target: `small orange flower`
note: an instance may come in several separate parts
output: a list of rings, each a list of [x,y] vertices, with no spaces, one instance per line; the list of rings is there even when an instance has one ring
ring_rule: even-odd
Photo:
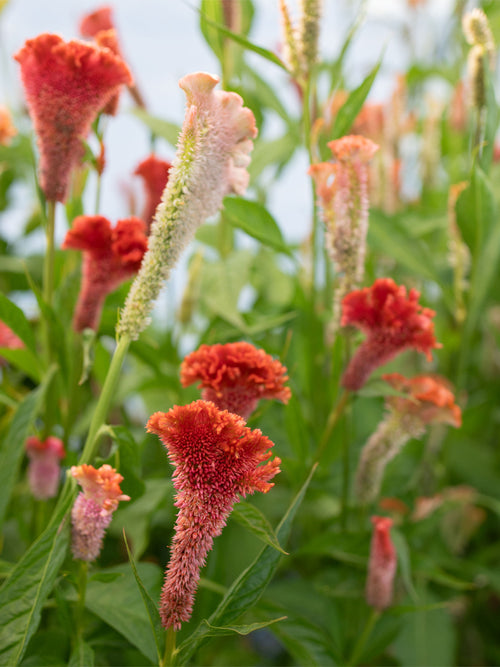
[[[4,106],[0,104],[0,146],[6,146],[10,144],[12,138],[17,134],[17,130],[13,124],[11,115],[8,109]]]
[[[159,158],[152,154],[137,166],[134,173],[142,178],[146,196],[146,201],[142,217],[146,224],[149,232],[157,207],[161,200],[163,192],[168,182],[169,172],[172,165],[168,162]]]
[[[262,349],[258,349],[246,342],[233,343],[210,345],[203,345],[185,358],[181,366],[181,382],[183,386],[188,386],[199,380],[202,390],[202,398],[213,402],[221,409],[226,409],[247,419],[256,408],[260,399],[275,399],[287,404],[292,392],[284,385],[288,379],[285,368],[279,361],[274,359]]]
[[[40,155],[40,184],[48,201],[65,201],[71,172],[83,155],[82,142],[90,131],[91,124],[97,115],[123,84],[131,84],[132,78],[124,61],[107,48],[103,48],[78,41],[66,42],[57,35],[43,34],[26,42],[22,49],[14,56],[21,66],[21,75],[25,91],[27,103],[37,136]]]

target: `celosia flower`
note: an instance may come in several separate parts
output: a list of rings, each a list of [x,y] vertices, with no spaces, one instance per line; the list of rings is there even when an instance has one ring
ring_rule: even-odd
[[[71,172],[83,155],[82,142],[90,131],[91,124],[99,112],[122,85],[131,83],[131,75],[124,61],[107,49],[77,41],[65,42],[57,35],[44,34],[26,42],[24,46],[14,57],[21,65],[21,74],[28,106],[37,136],[40,153],[40,184],[48,201],[65,201]]]
[[[274,485],[270,481],[279,471],[280,459],[269,460],[273,443],[259,431],[247,428],[242,418],[227,411],[220,411],[213,403],[200,400],[186,406],[176,406],[167,413],[156,413],[148,420],[147,431],[158,434],[166,447],[170,461],[176,468],[172,479],[177,492],[175,505],[179,508],[170,559],[167,569],[160,602],[160,614],[164,628],[172,626],[177,630],[190,618],[201,569],[215,537],[220,534],[238,497],[257,491],[265,493]]]
[[[24,347],[24,343],[4,322],[0,320],[0,348],[4,347],[10,349],[20,349]],[[4,365],[7,362],[0,356],[0,366]]]
[[[339,277],[339,281],[335,293],[334,311],[332,326],[336,330],[340,317],[340,303],[345,294],[359,285],[363,278],[366,247],[366,236],[368,228],[368,164],[378,147],[374,142],[361,136],[351,135],[328,143],[336,162],[335,164],[327,163],[313,164],[308,171],[316,182],[318,199],[323,221],[326,227],[326,242],[328,251]]]
[[[38,500],[45,500],[54,497],[57,493],[60,476],[60,460],[65,457],[65,452],[63,443],[58,437],[50,436],[43,441],[35,436],[30,436],[26,441],[26,450],[30,460],[28,467],[28,478],[31,491],[34,497]]]
[[[169,171],[172,165],[168,162],[159,158],[152,154],[138,165],[133,173],[141,177],[143,181],[146,197],[145,207],[142,216],[147,226],[148,233],[157,208],[160,202],[169,177]]]
[[[374,527],[372,536],[365,596],[367,604],[373,607],[378,611],[382,611],[391,605],[393,596],[394,580],[397,567],[397,555],[390,534],[390,529],[393,523],[392,518],[374,516],[370,518]]]
[[[144,222],[138,218],[131,218],[120,220],[113,229],[109,220],[101,216],[79,216],[74,220],[72,228],[68,231],[62,248],[82,250],[84,254],[81,286],[73,322],[74,329],[79,332],[86,328],[98,329],[102,309],[106,296],[138,271],[147,246]]]
[[[4,106],[0,104],[0,146],[6,146],[10,144],[12,138],[17,134],[17,130],[13,124],[11,115],[8,109]]]
[[[130,497],[122,493],[120,487],[123,477],[107,463],[97,469],[90,465],[84,465],[71,467],[71,473],[83,489],[79,494],[72,509],[72,550],[74,558],[87,561],[93,561],[99,556],[105,532],[120,501],[129,501]]]
[[[361,502],[366,503],[373,501],[379,493],[386,465],[401,451],[404,444],[412,438],[419,438],[425,433],[427,425],[433,423],[449,424],[457,428],[461,426],[461,411],[454,401],[454,396],[448,387],[446,380],[437,376],[421,375],[409,379],[396,373],[382,376],[392,387],[407,396],[388,396],[386,400],[387,414],[363,448],[356,476],[356,493]]]
[[[231,191],[242,195],[250,179],[246,167],[250,160],[249,154],[253,146],[251,139],[257,135],[253,113],[243,106],[243,99],[235,92],[213,91],[219,79],[206,73],[198,72],[185,77],[178,83],[186,93],[188,108],[178,144],[178,148],[169,176],[169,180],[156,214],[150,237],[149,248],[138,276],[131,288],[117,328],[118,335],[127,335],[134,341],[149,323],[149,314],[164,282],[168,277],[180,254],[199,226],[206,218],[215,214],[220,207],[224,196]]]
[[[221,410],[227,410],[241,416],[246,420],[256,408],[260,399],[275,399],[287,403],[291,395],[290,389],[284,386],[287,380],[286,369],[279,361],[274,359],[262,349],[258,349],[246,342],[204,345],[186,357],[181,366],[181,382],[184,387],[199,381],[203,399],[214,402]]]
[[[435,340],[433,319],[435,312],[430,309],[420,306],[418,300],[420,295],[417,290],[411,289],[408,294],[404,286],[398,286],[392,279],[382,278],[375,281],[371,287],[354,291],[344,297],[342,304],[342,313],[341,326],[354,325],[366,334],[366,339],[360,346],[351,360],[342,378],[342,385],[353,392],[360,389],[374,370],[389,361],[405,349],[413,348],[431,358],[431,349],[441,347]]]
[[[92,38],[100,32],[110,30],[115,28],[112,18],[112,8],[109,6],[102,6],[96,10],[85,15],[82,18],[79,25],[79,33],[84,37]]]
[[[300,11],[299,26],[295,26],[291,18],[285,0],[280,0],[279,6],[281,15],[285,54],[285,59],[295,80],[301,84],[308,78],[311,70],[317,59],[319,31],[322,8],[322,0],[300,0]]]

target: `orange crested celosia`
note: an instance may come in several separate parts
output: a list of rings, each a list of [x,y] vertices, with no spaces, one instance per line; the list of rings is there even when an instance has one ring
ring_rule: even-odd
[[[141,177],[144,185],[146,200],[142,217],[147,226],[148,233],[157,208],[161,200],[163,192],[168,182],[170,168],[172,167],[171,163],[161,159],[152,154],[138,165],[133,173]]]
[[[204,345],[186,357],[181,366],[181,382],[183,386],[188,386],[196,382],[200,382],[199,386],[202,390],[202,399],[214,402],[220,409],[226,409],[247,419],[256,408],[260,399],[277,399],[286,404],[291,396],[291,390],[284,385],[288,378],[285,367],[278,361],[274,359],[262,349],[258,349],[246,342]]]
[[[371,520],[373,525],[373,530],[370,553],[368,568],[368,572],[365,595],[367,604],[373,607],[378,611],[382,611],[391,605],[393,596],[394,580],[397,567],[397,557],[390,533],[393,522],[391,518],[387,517],[373,516]]]
[[[63,442],[58,438],[54,436],[50,436],[43,441],[35,436],[30,436],[26,441],[26,451],[30,460],[28,467],[28,478],[31,491],[34,497],[38,500],[45,500],[54,497],[57,493],[60,475],[60,460],[65,457],[65,452]]]
[[[74,558],[86,561],[94,561],[100,553],[105,532],[120,501],[127,501],[131,498],[121,492],[120,484],[124,478],[113,468],[106,463],[98,469],[90,465],[84,465],[71,467],[71,474],[78,482],[82,488],[82,492],[78,495],[72,510],[72,550]]]
[[[92,38],[100,32],[110,30],[115,28],[112,16],[112,7],[108,6],[103,6],[83,16],[79,24],[79,33],[84,37]]]
[[[4,106],[0,104],[0,146],[6,146],[10,144],[11,140],[18,133],[12,121],[11,115],[8,109]]]
[[[175,467],[173,482],[177,493],[175,502],[178,512],[170,560],[167,569],[160,602],[160,613],[163,626],[178,629],[190,618],[202,566],[216,536],[220,534],[233,507],[240,497],[259,491],[265,493],[274,485],[269,481],[279,472],[280,458],[270,460],[273,443],[258,430],[249,429],[242,418],[227,411],[221,411],[211,402],[200,400],[186,406],[176,406],[167,413],[154,413],[148,421],[147,430],[158,435],[167,449],[169,459]]]
[[[81,286],[73,322],[74,329],[79,332],[87,328],[98,330],[102,309],[106,296],[117,288],[121,283],[130,278],[139,270],[147,245],[144,222],[138,218],[132,217],[127,219],[119,220],[113,229],[109,220],[101,216],[79,216],[73,221],[73,226],[67,233],[62,248],[81,250],[84,254]]]
[[[37,136],[40,155],[39,169],[41,187],[49,201],[62,201],[66,199],[71,172],[78,163],[84,153],[82,144],[89,132],[92,124],[97,115],[123,84],[131,84],[132,78],[124,61],[110,50],[78,41],[65,42],[59,35],[43,34],[26,42],[22,49],[14,56],[21,66],[21,75],[27,103]]]
[[[169,276],[184,247],[189,243],[198,227],[209,217],[217,213],[222,204],[223,197],[232,192],[242,195],[249,182],[248,166],[253,145],[252,139],[257,135],[254,116],[250,109],[244,107],[242,98],[237,93],[213,90],[219,79],[207,73],[199,72],[185,76],[178,84],[186,93],[187,109],[169,179],[151,229],[149,247],[140,271],[129,292],[117,329],[118,336],[126,335],[135,341],[149,323],[151,310],[164,282]]]
[[[347,389],[355,391],[361,388],[375,369],[389,361],[405,349],[412,348],[423,353],[431,360],[431,349],[442,347],[435,339],[432,319],[436,313],[432,310],[421,306],[418,302],[420,294],[417,290],[411,289],[408,294],[405,286],[399,286],[390,278],[376,279],[373,286],[354,291],[345,296],[342,302],[342,313],[341,326],[355,326],[366,334],[366,338],[357,350],[350,362],[342,378],[342,385]]]
[[[356,494],[362,503],[367,503],[375,500],[380,490],[385,469],[388,463],[399,453],[406,442],[412,438],[419,438],[425,433],[427,425],[434,423],[448,424],[457,428],[461,426],[461,411],[455,400],[446,380],[438,376],[422,375],[408,378],[396,373],[383,375],[383,379],[389,383],[392,388],[405,395],[386,396],[386,405],[388,412],[368,441],[362,451],[356,475]]]

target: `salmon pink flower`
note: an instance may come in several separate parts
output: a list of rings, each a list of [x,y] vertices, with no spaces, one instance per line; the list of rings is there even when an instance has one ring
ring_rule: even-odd
[[[390,533],[393,522],[391,518],[387,517],[373,516],[371,520],[374,527],[371,544],[366,587],[366,602],[378,611],[382,611],[391,605],[393,596],[394,580],[397,567],[397,557]]]
[[[98,329],[102,309],[106,296],[138,271],[144,254],[147,248],[147,238],[145,234],[145,226],[142,220],[133,217],[121,220],[112,228],[109,220],[101,216],[79,216],[74,220],[72,228],[68,231],[62,248],[80,250],[84,253],[81,288],[73,322],[74,329],[79,332],[86,328]]]
[[[90,465],[84,465],[71,467],[71,474],[78,482],[82,488],[72,508],[72,550],[74,558],[86,561],[93,561],[99,556],[105,532],[120,501],[127,501],[131,498],[121,492],[120,485],[124,478],[113,468],[106,463],[98,469]]]
[[[0,348],[4,347],[10,349],[20,349],[24,347],[24,343],[4,322],[0,320]],[[0,357],[0,367],[6,364],[6,360]]]
[[[259,491],[266,493],[273,485],[270,481],[279,471],[280,459],[276,458],[270,461],[272,442],[259,431],[248,428],[242,418],[227,411],[221,411],[211,402],[200,400],[186,406],[176,406],[167,413],[154,413],[148,421],[147,430],[158,435],[167,449],[169,459],[176,469],[173,476],[174,487],[177,492],[175,503],[179,510],[176,522],[174,539],[160,602],[160,614],[164,628],[173,626],[176,631],[190,618],[202,566],[216,536],[220,534],[233,507],[240,497]]]
[[[12,121],[11,115],[8,109],[4,106],[0,104],[0,146],[6,146],[10,144],[11,140],[17,133],[17,131]]]
[[[172,165],[168,162],[159,158],[152,154],[137,166],[134,173],[142,178],[146,196],[146,201],[144,211],[142,217],[146,224],[149,232],[156,210],[161,200],[163,192],[167,184],[169,176],[169,172]]]
[[[243,194],[250,178],[246,168],[250,161],[249,154],[253,146],[252,140],[257,134],[254,116],[250,109],[243,107],[243,99],[237,93],[213,90],[219,80],[210,74],[198,72],[186,76],[178,83],[187,96],[187,110],[169,179],[151,229],[149,249],[137,278],[131,288],[117,328],[118,335],[127,335],[134,341],[149,323],[149,314],[163,284],[184,248],[205,219],[216,214],[221,206],[223,197],[230,192]]]
[[[408,294],[404,286],[398,286],[391,278],[377,279],[371,287],[354,291],[345,296],[342,302],[342,313],[341,326],[354,325],[366,334],[366,339],[357,350],[350,362],[342,379],[342,385],[352,391],[359,390],[365,383],[372,372],[378,367],[386,363],[405,349],[413,348],[431,358],[431,350],[442,346],[435,340],[433,319],[435,312],[430,309],[420,306],[418,300],[420,295],[417,290],[411,289]]]
[[[129,71],[123,60],[108,49],[76,41],[66,42],[58,35],[44,34],[28,41],[14,57],[21,64],[21,74],[28,106],[38,140],[40,155],[40,184],[48,201],[65,201],[71,172],[83,155],[82,142],[89,132],[93,121],[99,112],[123,84],[129,84],[132,79]]]
[[[383,379],[399,392],[406,395],[387,396],[386,400],[387,414],[363,448],[356,476],[356,493],[362,503],[373,502],[379,493],[386,465],[399,453],[406,442],[412,438],[419,438],[425,433],[427,425],[434,423],[441,423],[451,425],[457,428],[461,426],[461,410],[455,403],[453,394],[449,388],[446,380],[438,376],[420,375],[410,379],[395,373],[384,375]]]
[[[286,369],[279,361],[247,342],[210,345],[203,345],[185,358],[181,366],[181,382],[184,387],[199,381],[203,399],[214,402],[222,411],[226,409],[247,419],[256,408],[260,399],[275,399],[287,403],[291,395],[290,389],[284,386],[287,380]]]
[[[82,18],[79,25],[79,32],[82,37],[92,38],[100,32],[110,30],[115,28],[112,16],[112,8],[109,6],[102,6],[96,10],[85,15]]]
[[[43,441],[35,436],[30,436],[26,442],[26,450],[29,458],[28,473],[28,478],[31,491],[34,497],[38,500],[45,500],[54,497],[57,493],[60,476],[60,460],[65,457],[65,452],[63,443],[58,437],[50,436]]]

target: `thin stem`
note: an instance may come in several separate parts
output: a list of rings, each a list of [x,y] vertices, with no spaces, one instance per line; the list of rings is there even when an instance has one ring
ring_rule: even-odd
[[[330,413],[326,425],[325,429],[317,450],[315,460],[319,461],[329,440],[333,430],[340,417],[341,417],[348,402],[350,397],[350,392],[346,391],[341,396],[339,400]]]
[[[162,662],[161,661],[160,667],[171,667],[174,663],[174,656],[176,652],[175,646],[176,642],[176,637],[174,627],[170,626],[167,631],[166,636],[165,650]]]
[[[44,260],[43,281],[43,298],[50,307],[52,305],[54,284],[54,241],[55,219],[55,211],[56,201],[47,201],[47,207],[46,230],[46,244],[47,242],[46,252]]]
[[[76,618],[77,623],[76,634],[76,638],[77,640],[83,637],[83,622],[85,606],[88,572],[88,561],[80,561],[79,565],[78,588],[79,599],[78,600]]]
[[[362,656],[366,643],[370,636],[380,615],[380,611],[373,608],[362,633],[354,647],[351,657],[347,664],[350,667],[354,667]]]
[[[117,387],[121,369],[131,341],[127,335],[123,335],[119,340],[114,352],[109,369],[93,416],[85,445],[79,461],[79,465],[90,462],[94,457],[97,440],[97,436],[100,428],[104,424],[113,398]]]

